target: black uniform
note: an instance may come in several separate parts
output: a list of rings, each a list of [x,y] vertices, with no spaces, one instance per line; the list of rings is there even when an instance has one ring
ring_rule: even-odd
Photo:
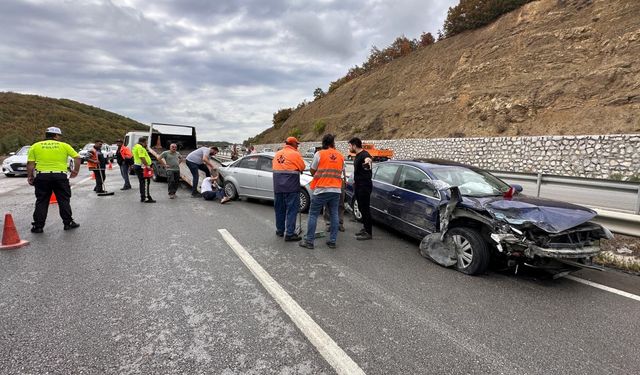
[[[356,155],[353,163],[354,167],[353,178],[354,176],[354,195],[358,204],[358,208],[362,215],[362,220],[365,230],[368,234],[372,234],[372,222],[370,210],[370,197],[372,190],[372,170],[364,168],[364,162],[366,158],[371,158],[370,154],[367,151],[363,150]]]

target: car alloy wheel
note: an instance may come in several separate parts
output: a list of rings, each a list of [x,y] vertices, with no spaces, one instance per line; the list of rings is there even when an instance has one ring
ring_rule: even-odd
[[[238,198],[237,190],[235,186],[232,182],[228,181],[227,180],[224,184],[224,188],[225,194],[228,198],[229,197],[234,200]]]
[[[465,238],[460,235],[452,235],[452,241],[455,246],[457,256],[460,269],[461,268],[467,268],[472,263],[473,257],[473,249],[469,241]]]
[[[354,199],[353,210],[354,215],[357,220],[360,221],[362,220],[362,214],[359,208],[357,200]]]
[[[491,256],[488,246],[478,231],[472,228],[462,227],[455,227],[448,230],[445,236],[445,244],[453,249],[456,253],[457,261],[456,267],[459,271],[469,275],[476,275],[484,273],[488,268]]]
[[[299,193],[299,198],[300,202],[299,207],[300,212],[306,213],[309,209],[310,205],[310,199],[309,195],[306,191],[305,189],[301,189]]]

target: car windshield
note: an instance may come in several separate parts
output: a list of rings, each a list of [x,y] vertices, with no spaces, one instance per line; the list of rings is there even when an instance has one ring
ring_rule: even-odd
[[[93,147],[94,143],[88,143],[90,144],[86,144],[83,148],[83,150],[91,150]]]
[[[461,166],[445,166],[431,169],[437,179],[445,182],[451,186],[457,186],[462,195],[479,197],[486,196],[494,196],[501,195],[509,189],[509,185],[500,180],[487,172],[477,169],[471,169]]]
[[[27,155],[30,146],[25,146],[16,152],[16,155]]]

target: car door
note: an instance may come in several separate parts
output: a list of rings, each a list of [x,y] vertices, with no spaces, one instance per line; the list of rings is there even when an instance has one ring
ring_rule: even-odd
[[[256,175],[257,177],[257,181],[256,194],[266,199],[274,200],[273,185],[272,158],[267,156],[260,156],[258,162]]]
[[[377,221],[390,223],[391,219],[388,212],[390,195],[395,189],[394,183],[396,179],[400,164],[392,163],[381,163],[376,165],[372,180],[373,182],[373,187],[371,197],[371,214]]]
[[[238,167],[232,172],[238,184],[238,194],[242,196],[256,196],[257,178],[257,169],[259,158],[259,156],[249,156],[244,158],[238,163]]]
[[[396,189],[390,195],[389,211],[398,225],[400,230],[416,238],[422,238],[427,234],[435,232],[440,198],[439,192],[429,184],[430,179],[425,172],[414,166],[410,165],[403,165],[399,173],[396,184]]]

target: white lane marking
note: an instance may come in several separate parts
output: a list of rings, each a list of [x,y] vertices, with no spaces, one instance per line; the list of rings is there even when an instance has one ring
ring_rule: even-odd
[[[71,188],[72,189],[77,186],[91,179],[91,177],[88,177],[72,185]]]
[[[576,282],[580,283],[600,289],[609,292],[622,296],[635,300],[640,302],[640,296],[636,295],[620,290],[603,285],[576,277],[574,276],[568,275],[563,278],[572,280]]]
[[[339,374],[366,374],[337,344],[296,302],[261,266],[226,229],[218,229],[219,232],[227,243],[250,271],[281,307],[290,318],[324,358],[334,369]]]

